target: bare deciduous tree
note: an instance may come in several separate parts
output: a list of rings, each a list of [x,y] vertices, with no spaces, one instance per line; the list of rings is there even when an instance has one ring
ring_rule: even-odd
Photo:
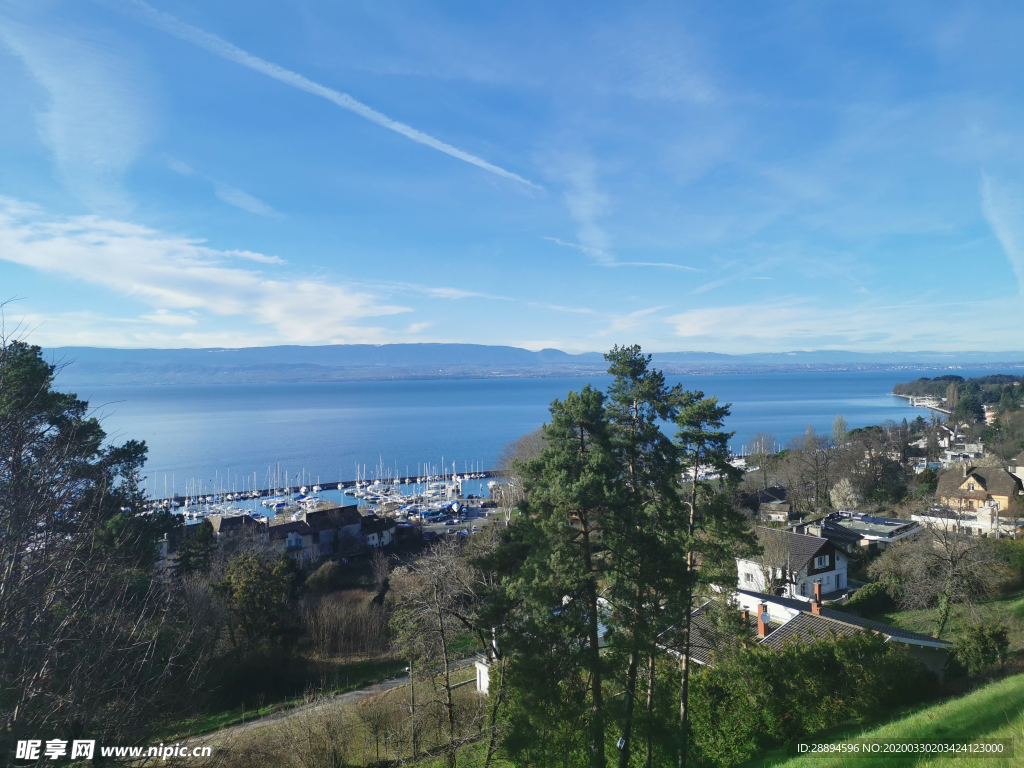
[[[145,456],[145,445],[133,441],[110,446],[98,421],[90,416],[87,403],[52,388],[57,368],[44,362],[40,348],[6,338],[0,327],[0,718],[7,726],[0,740],[35,737],[42,733],[67,733],[73,728],[116,743],[136,742],[185,704],[190,684],[198,679],[205,658],[207,614],[192,611],[159,570],[158,540],[175,525],[170,515],[146,514],[138,474]]]
[[[929,529],[914,540],[900,543],[890,548],[869,567],[869,574],[883,583],[901,606],[908,608],[937,607],[936,635],[940,637],[945,632],[953,607],[958,604],[971,606],[991,595],[1008,576],[990,541],[965,534],[954,522],[947,526]]]
[[[476,597],[473,585],[476,580],[462,556],[460,542],[444,539],[433,546],[428,555],[408,566],[392,572],[391,585],[396,600],[392,623],[396,636],[395,644],[400,653],[412,662],[412,672],[421,683],[420,690],[426,689],[427,696],[417,696],[417,707],[425,719],[434,721],[445,746],[444,752],[448,767],[455,768],[459,749],[478,733],[482,712],[478,712],[470,724],[461,718],[457,702],[454,677],[461,655],[456,649],[457,637],[467,629],[466,618],[475,612],[472,604]]]
[[[763,591],[768,594],[773,594],[790,582],[792,575],[791,553],[784,535],[771,528],[757,527],[756,532],[761,551],[756,560],[760,568],[760,572],[763,584]]]
[[[833,508],[837,510],[855,510],[861,501],[859,495],[848,478],[842,478],[834,485],[830,491],[830,498]]]
[[[780,465],[778,443],[774,435],[767,433],[757,433],[745,444],[744,449],[750,461],[756,464],[757,471],[762,489],[767,489],[775,480]]]

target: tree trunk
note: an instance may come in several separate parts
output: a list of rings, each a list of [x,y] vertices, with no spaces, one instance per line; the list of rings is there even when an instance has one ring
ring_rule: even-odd
[[[503,691],[505,671],[505,659],[502,655],[501,662],[498,693],[492,705],[490,720],[490,731],[484,768],[489,768],[490,765],[496,751],[497,737],[497,718],[499,709],[503,696]]]
[[[580,515],[584,564],[586,571],[590,576],[587,583],[590,655],[591,659],[591,733],[592,765],[596,768],[605,768],[606,762],[604,747],[604,721],[602,679],[600,671],[600,636],[598,623],[599,615],[597,597],[597,586],[594,572],[587,521],[585,513]]]
[[[692,538],[695,533],[698,465],[695,457],[691,490],[690,509],[687,544],[688,548],[686,561],[683,636],[681,653],[680,712],[680,743],[678,753],[677,768],[685,768],[687,762],[688,744],[688,703],[689,657],[693,587],[691,581],[695,561]]]
[[[648,668],[649,676],[646,706],[647,725],[645,743],[645,768],[652,768],[652,732],[654,695],[655,689],[656,665],[656,655],[652,647],[648,660]]]
[[[450,675],[449,656],[444,617],[440,600],[435,595],[437,610],[437,616],[442,655],[445,693],[446,697],[445,704],[448,720],[448,740],[447,763],[450,768],[456,768],[456,748],[455,744],[456,724],[455,712]]]
[[[618,768],[628,768],[630,761],[630,745],[633,734],[633,709],[636,704],[637,680],[637,674],[640,668],[640,638],[637,634],[643,621],[643,585],[637,587],[637,602],[635,607],[634,620],[636,624],[633,629],[633,647],[630,651],[630,665],[626,672],[626,695],[623,729],[623,748],[618,753]],[[643,567],[642,560],[639,567]]]

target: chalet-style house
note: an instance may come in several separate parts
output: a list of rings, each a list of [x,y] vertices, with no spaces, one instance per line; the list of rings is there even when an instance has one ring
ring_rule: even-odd
[[[300,560],[308,560],[315,559],[315,548],[316,531],[304,521],[300,520],[270,525],[268,534],[270,543],[278,550],[286,553],[291,557]]]
[[[380,517],[375,514],[369,514],[361,517],[361,534],[366,546],[373,548],[385,547],[391,544],[396,534],[397,523],[394,519],[386,517]]]
[[[301,519],[309,525],[317,534],[314,550],[316,556],[323,557],[354,551],[362,548],[362,516],[356,507],[351,505],[330,508],[307,512],[303,510]]]
[[[848,558],[835,544],[822,537],[796,533],[782,529],[759,527],[754,529],[764,553],[752,559],[737,558],[738,588],[759,592],[771,591],[781,596],[810,601],[814,593],[814,584],[820,584],[822,592],[828,595],[839,593],[848,588],[847,571]]]
[[[780,486],[775,486],[759,490],[751,494],[751,506],[755,508],[762,519],[774,522],[786,522],[790,519],[792,514],[791,505],[787,499],[786,489]]]
[[[955,511],[972,510],[983,506],[996,507],[999,512],[1015,512],[1024,505],[1024,483],[1020,478],[1001,467],[973,467],[965,464],[960,470],[952,469],[940,476],[937,487],[936,496],[941,504]]]

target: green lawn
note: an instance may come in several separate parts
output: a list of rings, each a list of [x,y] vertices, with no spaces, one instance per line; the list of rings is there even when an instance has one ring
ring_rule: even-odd
[[[1009,627],[1010,651],[1024,651],[1024,592],[1016,592],[1011,594],[998,596],[986,604],[970,608],[960,605],[954,607],[944,638],[955,643],[964,625],[972,621],[986,621],[1001,620]],[[870,616],[870,618],[917,632],[934,635],[937,627],[938,608],[900,611],[880,615]]]
[[[1024,674],[1018,674],[986,685],[962,697],[924,708],[877,727],[851,727],[828,734],[819,734],[815,740],[836,743],[853,739],[890,740],[916,742],[933,742],[937,740],[951,740],[975,742],[990,739],[1015,739],[1015,756],[1010,758],[932,757],[867,758],[845,757],[790,757],[782,750],[775,750],[747,764],[751,768],[758,766],[780,768],[846,768],[850,766],[914,766],[918,768],[1000,768],[1024,765]]]

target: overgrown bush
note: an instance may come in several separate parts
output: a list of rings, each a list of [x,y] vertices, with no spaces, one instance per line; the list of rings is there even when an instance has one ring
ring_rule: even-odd
[[[820,638],[811,645],[792,641],[777,651],[759,645],[741,649],[715,661],[714,665],[702,668],[692,681],[690,708],[694,745],[697,757],[709,764],[725,766],[739,763],[765,750],[853,718],[878,715],[922,699],[935,692],[937,684],[935,677],[910,656],[907,645],[886,643],[883,636],[866,632],[848,636]]]
[[[965,628],[954,650],[955,658],[969,675],[977,674],[998,663],[1002,665],[1007,657],[1009,645],[1009,632],[1007,626],[1001,622],[972,624]]]
[[[364,591],[351,590],[323,596],[307,598],[302,611],[302,620],[307,633],[317,651],[323,655],[360,653],[382,653],[388,650],[390,637],[388,613],[384,607],[370,601],[370,595]]]
[[[1000,561],[1006,565],[1013,573],[1015,577],[1013,587],[1020,587],[1024,580],[1024,539],[1017,539],[1002,538],[991,541]]]
[[[341,568],[338,562],[331,560],[322,565],[308,577],[305,583],[305,589],[311,595],[323,595],[339,589],[340,583]]]
[[[882,584],[877,582],[867,584],[856,591],[852,597],[842,606],[842,610],[864,617],[881,615],[896,609],[896,605],[890,594]]]

